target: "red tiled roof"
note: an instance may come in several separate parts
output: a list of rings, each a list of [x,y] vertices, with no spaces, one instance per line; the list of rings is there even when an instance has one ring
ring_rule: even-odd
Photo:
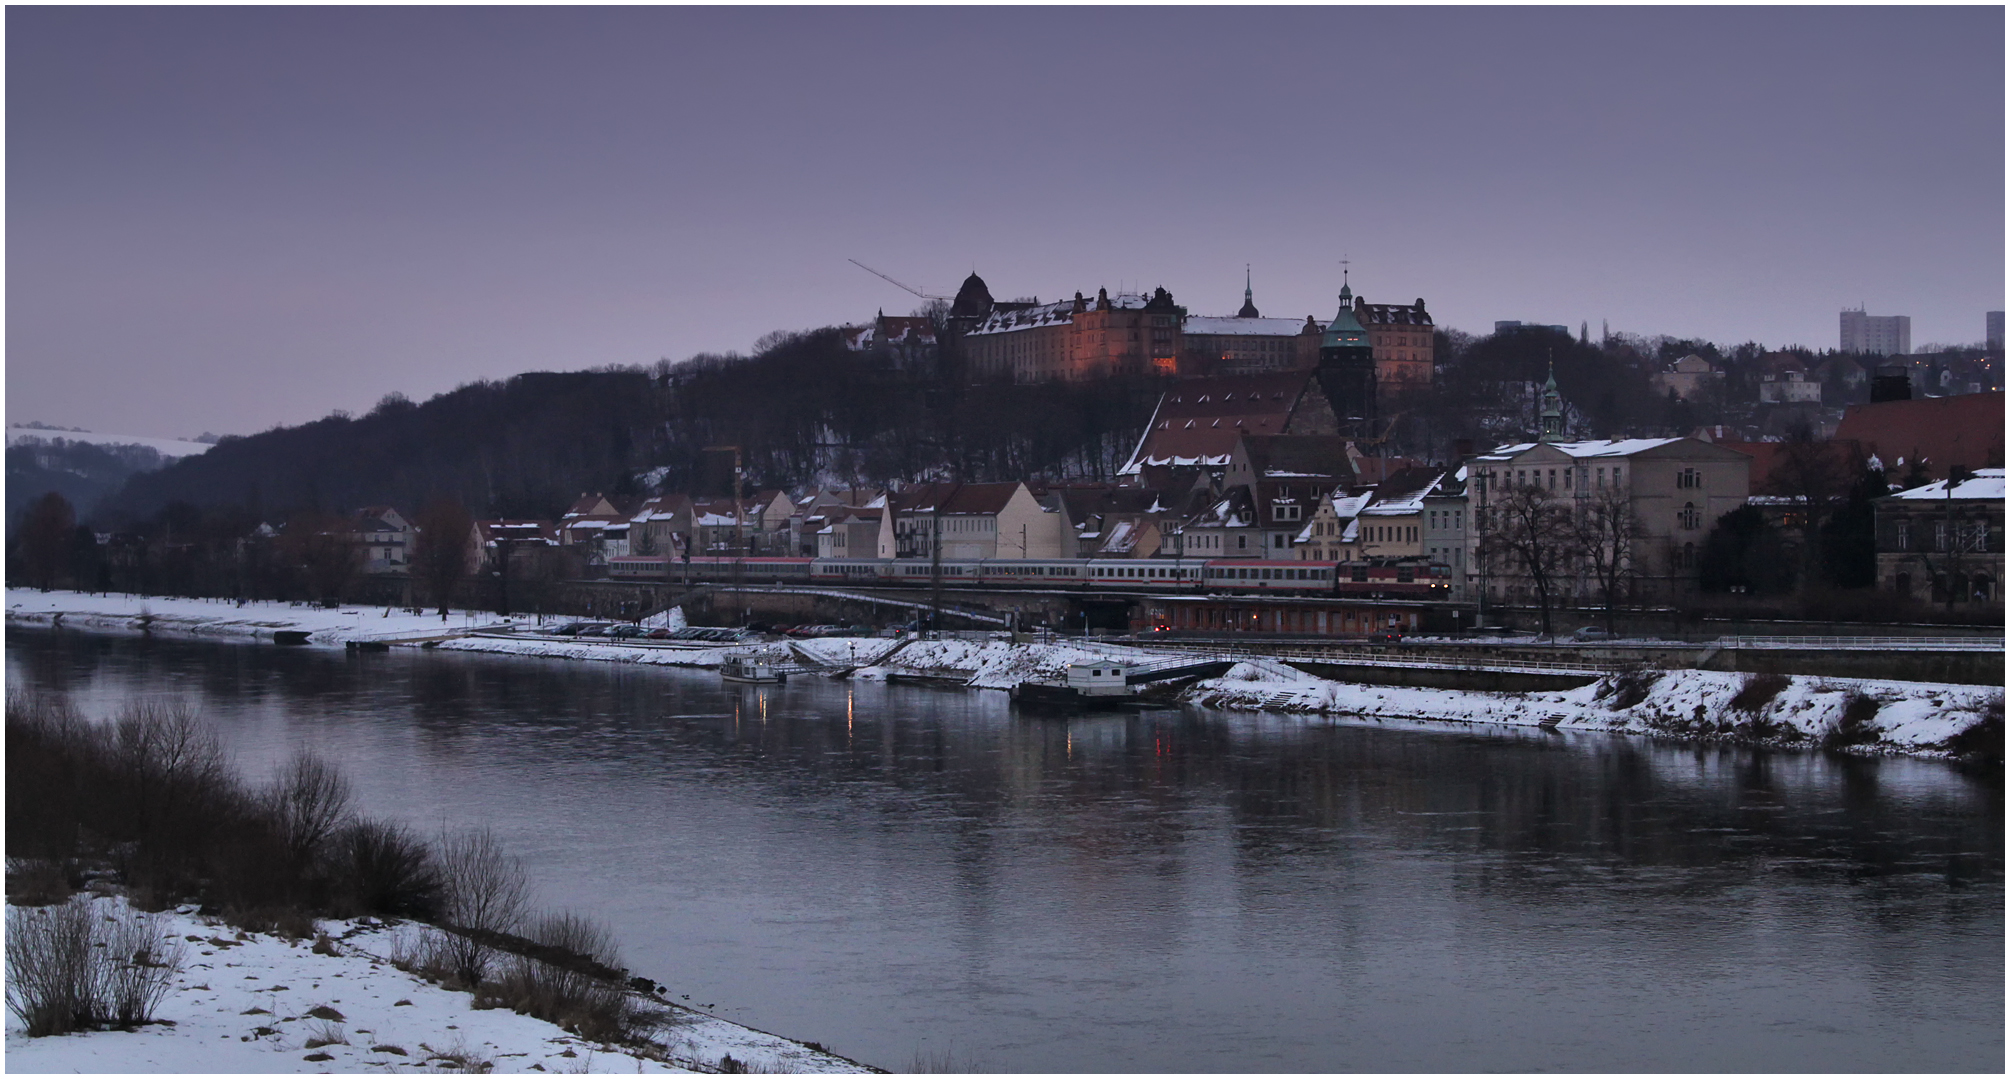
[[[1847,410],[1837,430],[1836,440],[1855,440],[1868,453],[1875,453],[1889,472],[1899,472],[1898,459],[1903,458],[1909,467],[1923,458],[1928,472],[1935,478],[1945,478],[1949,466],[1958,464],[1967,468],[2000,467],[2004,464],[2005,393],[1997,391],[1948,397],[1885,402],[1853,406]],[[1755,462],[1754,475],[1760,475]]]

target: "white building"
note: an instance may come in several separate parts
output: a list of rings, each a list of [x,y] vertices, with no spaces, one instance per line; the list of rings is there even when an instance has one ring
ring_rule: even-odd
[[[1911,354],[1911,329],[1909,316],[1869,316],[1864,309],[1844,309],[1840,314],[1840,351],[1891,356]]]

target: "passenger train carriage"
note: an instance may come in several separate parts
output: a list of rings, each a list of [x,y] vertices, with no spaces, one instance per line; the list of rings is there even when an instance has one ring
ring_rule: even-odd
[[[930,587],[938,567],[943,585],[1181,593],[1410,596],[1419,599],[1440,598],[1449,590],[1449,567],[1439,564],[1376,565],[1292,560],[1224,559],[1153,559],[945,560],[938,564],[926,559],[873,559],[774,557],[672,559],[661,556],[617,556],[607,559],[611,579],[713,583],[760,583]]]

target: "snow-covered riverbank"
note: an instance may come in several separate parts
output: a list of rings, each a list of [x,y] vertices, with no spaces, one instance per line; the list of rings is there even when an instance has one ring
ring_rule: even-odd
[[[1503,693],[1361,685],[1318,678],[1276,661],[1261,660],[1237,665],[1221,677],[1197,682],[1182,697],[1204,707],[1368,718],[1506,724],[1709,739],[1730,738],[1787,745],[1844,744],[1857,749],[1932,755],[1949,752],[1948,740],[1991,718],[2002,721],[2004,693],[1994,687],[1803,676],[1762,676],[1689,670],[1649,671],[1606,676],[1587,686],[1566,691]]]
[[[1752,676],[1688,670],[1612,675],[1576,690],[1514,693],[1370,686],[1318,678],[1276,660],[1256,660],[1182,690],[1179,701],[1207,708],[1379,719],[1506,724],[1788,744],[1846,743],[1860,750],[1936,755],[1950,752],[1948,740],[1981,723],[2002,721],[2003,691],[1995,687],[1800,676],[1755,683]],[[950,640],[902,642],[877,638],[840,638],[713,648],[667,647],[501,633],[507,626],[492,616],[459,611],[446,618],[373,608],[325,609],[276,603],[252,604],[11,589],[8,593],[9,624],[54,625],[199,637],[269,639],[275,630],[302,630],[314,644],[337,645],[356,640],[413,640],[445,632],[492,631],[438,642],[439,649],[668,666],[717,667],[728,652],[758,651],[780,662],[799,654],[858,678],[920,677],[982,689],[1003,690],[1028,679],[1057,679],[1071,662],[1113,659],[1134,664],[1166,658],[1145,649],[1064,641],[1042,644]]]
[[[332,945],[318,953],[311,942],[237,930],[185,908],[159,915],[162,935],[183,945],[184,965],[155,1017],[163,1022],[137,1029],[30,1038],[10,1014],[6,1035],[5,1066],[11,1072],[343,1073],[493,1070],[497,1072],[714,1072],[726,1056],[756,1072],[857,1073],[868,1069],[792,1041],[658,1000],[671,1019],[654,1037],[663,1044],[660,1055],[592,1043],[543,1021],[502,1009],[474,1009],[472,995],[441,988],[390,964],[400,938],[419,929],[369,920],[319,922]],[[94,902],[109,909],[125,900],[110,896]]]

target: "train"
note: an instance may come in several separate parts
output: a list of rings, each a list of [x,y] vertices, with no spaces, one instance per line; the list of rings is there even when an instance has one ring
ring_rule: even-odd
[[[1450,566],[1405,559],[1387,564],[1289,560],[1162,558],[1124,559],[1002,559],[950,560],[781,557],[721,557],[611,556],[606,562],[611,579],[658,582],[847,585],[883,587],[931,587],[939,570],[942,584],[949,587],[1020,588],[1199,594],[1280,594],[1313,597],[1369,596],[1426,600],[1449,596]]]

